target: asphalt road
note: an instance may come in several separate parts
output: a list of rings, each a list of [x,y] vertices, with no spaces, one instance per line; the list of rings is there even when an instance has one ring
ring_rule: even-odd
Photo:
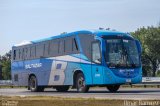
[[[25,88],[16,88],[10,89],[12,88],[8,88],[6,89],[0,89],[0,95],[5,96],[19,96],[23,97],[28,96],[46,96],[61,97],[78,98],[91,98],[108,99],[116,99],[133,100],[160,100],[160,88],[120,88],[118,92],[116,93],[111,93],[105,88],[91,88],[88,93],[77,93],[76,90],[71,89],[67,92],[58,92],[54,89],[48,88],[43,92],[31,92],[29,91]]]

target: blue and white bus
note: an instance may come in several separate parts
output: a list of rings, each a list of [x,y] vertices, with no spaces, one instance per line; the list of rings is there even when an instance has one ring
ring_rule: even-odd
[[[105,87],[111,92],[116,92],[122,84],[131,84],[140,83],[142,79],[141,51],[141,46],[138,40],[134,39],[130,34],[125,33],[116,31],[104,30],[96,30],[92,31],[88,30],[83,30],[81,31],[77,31],[70,33],[66,33],[48,38],[35,41],[28,42],[20,45],[16,45],[12,47],[12,61],[11,65],[12,73],[12,80],[14,85],[23,86],[28,86],[28,89],[34,92],[43,91],[47,87],[52,87],[59,91],[63,92],[68,91],[69,87],[76,88],[78,92],[87,92],[91,86],[100,86]]]

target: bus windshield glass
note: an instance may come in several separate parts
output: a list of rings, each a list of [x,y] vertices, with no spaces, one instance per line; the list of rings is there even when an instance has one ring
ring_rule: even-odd
[[[134,40],[122,39],[106,39],[106,62],[109,68],[132,68],[139,67],[140,65],[140,61],[139,54],[137,49],[136,42]]]

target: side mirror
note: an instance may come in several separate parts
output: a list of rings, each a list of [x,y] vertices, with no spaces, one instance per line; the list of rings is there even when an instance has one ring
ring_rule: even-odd
[[[140,42],[138,42],[140,41],[136,39],[135,41],[138,49],[138,51],[141,55],[142,51],[142,47]]]

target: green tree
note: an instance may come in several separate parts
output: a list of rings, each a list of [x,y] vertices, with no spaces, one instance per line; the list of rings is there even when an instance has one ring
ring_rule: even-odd
[[[160,70],[158,70],[157,73],[156,77],[160,77]]]
[[[8,80],[11,79],[11,51],[7,53],[3,56],[1,58],[2,72],[2,76],[4,80]]]
[[[143,73],[144,75],[148,75],[148,73],[152,74],[153,78],[155,76],[156,72],[157,71],[160,64],[160,25],[157,27],[153,27],[153,26],[145,28],[146,27],[140,28],[136,31],[132,33],[132,35],[139,40],[140,40],[140,41],[142,45],[143,50],[142,55]]]
[[[1,54],[0,57],[0,66],[1,64],[1,60],[2,62],[1,58]]]

